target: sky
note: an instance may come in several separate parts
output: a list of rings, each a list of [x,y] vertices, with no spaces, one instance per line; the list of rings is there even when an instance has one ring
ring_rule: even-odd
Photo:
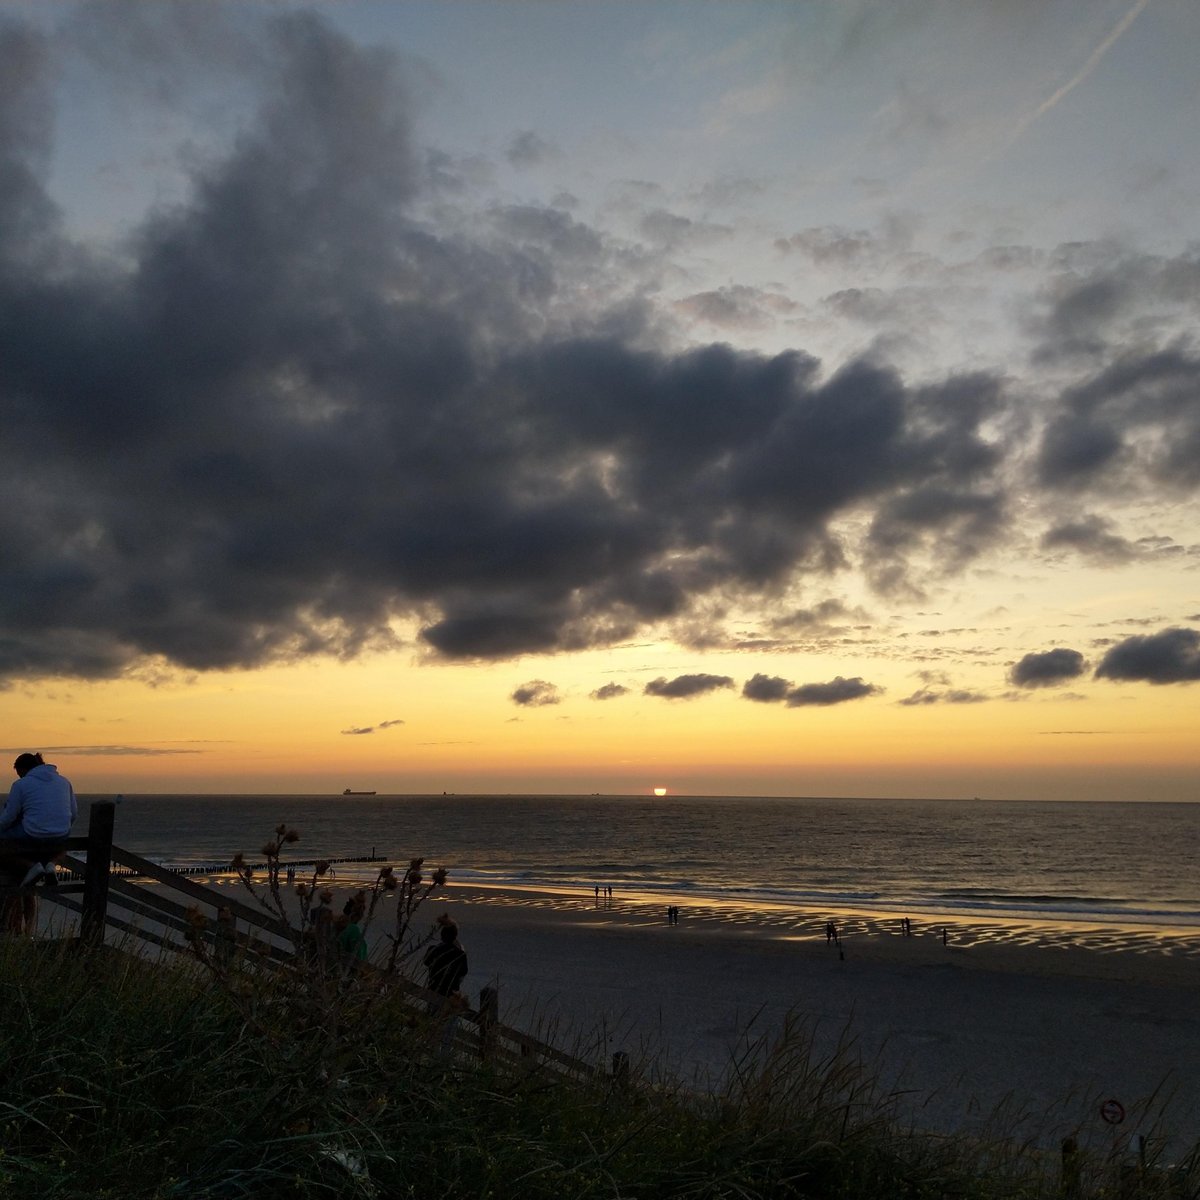
[[[749,0],[196,2],[0,3],[0,385],[6,468],[0,475],[0,712],[6,753],[39,749],[85,792],[548,792],[1198,801],[1200,666],[1200,11],[1194,0]]]

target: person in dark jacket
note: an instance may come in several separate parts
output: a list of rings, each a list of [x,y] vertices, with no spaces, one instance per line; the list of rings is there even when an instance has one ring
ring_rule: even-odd
[[[441,1011],[446,1007],[444,1002],[452,995],[458,992],[460,985],[468,970],[468,961],[465,951],[458,940],[458,928],[452,924],[442,924],[439,941],[426,952],[423,962],[428,974],[428,986],[430,991],[437,993],[441,1000],[432,1002]]]

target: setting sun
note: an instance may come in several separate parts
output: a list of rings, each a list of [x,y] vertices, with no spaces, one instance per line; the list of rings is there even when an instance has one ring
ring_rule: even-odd
[[[667,789],[664,787],[657,787],[653,789],[654,795],[661,797],[667,795]]]

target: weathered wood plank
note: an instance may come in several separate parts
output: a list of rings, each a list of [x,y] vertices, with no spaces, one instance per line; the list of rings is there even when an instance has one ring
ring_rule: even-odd
[[[109,901],[131,909],[151,919],[157,920],[187,935],[192,928],[188,919],[188,908],[148,888],[120,879],[112,879],[110,885],[113,895],[121,898]],[[255,944],[266,948],[267,955],[278,962],[288,962],[294,959],[294,952],[290,946],[278,946],[259,939]],[[215,930],[211,928],[206,931],[210,941],[215,938]]]
[[[236,898],[206,887],[122,848],[113,846],[113,861],[137,871],[141,875],[166,885],[200,903],[216,907],[227,906],[236,917],[289,940],[292,936],[284,924],[264,910],[255,908]]]

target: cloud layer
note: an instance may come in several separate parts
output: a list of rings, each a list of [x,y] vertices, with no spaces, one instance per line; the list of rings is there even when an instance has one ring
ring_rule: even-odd
[[[413,131],[409,73],[393,55],[355,47],[314,16],[272,18],[250,79],[257,105],[235,142],[196,161],[184,202],[152,211],[116,254],[101,255],[68,239],[46,186],[51,48],[16,23],[0,32],[0,341],[0,408],[13,445],[0,484],[0,677],[113,676],[148,658],[200,670],[395,645],[410,627],[428,652],[448,658],[501,658],[606,645],[683,619],[710,599],[770,610],[796,581],[857,566],[882,596],[919,596],[924,578],[958,571],[1005,541],[1017,489],[1078,496],[1141,476],[1182,491],[1200,484],[1200,361],[1185,344],[1113,349],[1137,298],[1195,287],[1185,267],[1146,260],[1048,296],[1037,345],[1044,361],[1080,365],[1049,403],[1048,421],[1031,419],[1000,373],[977,370],[913,384],[876,352],[826,366],[801,349],[766,355],[721,344],[685,346],[630,281],[653,269],[670,224],[660,212],[643,245],[625,244],[553,207],[506,205],[461,220],[440,203],[465,170],[419,146]],[[690,313],[730,327],[791,311],[786,297],[736,287],[693,296]],[[856,677],[800,686],[757,675],[745,695],[795,705],[838,703],[876,690]],[[1054,527],[1044,544],[1126,560],[1126,543],[1100,521]],[[811,231],[780,241],[789,253],[857,260],[871,250],[866,234]],[[694,676],[651,684],[650,694],[671,697],[733,684],[726,677]],[[525,131],[508,148],[511,163],[528,167],[553,156],[553,146]],[[1018,665],[1024,687],[1055,666],[1044,657]],[[535,681],[512,695],[517,704],[553,703]],[[1100,675],[1128,679],[1130,653],[1101,663]]]

